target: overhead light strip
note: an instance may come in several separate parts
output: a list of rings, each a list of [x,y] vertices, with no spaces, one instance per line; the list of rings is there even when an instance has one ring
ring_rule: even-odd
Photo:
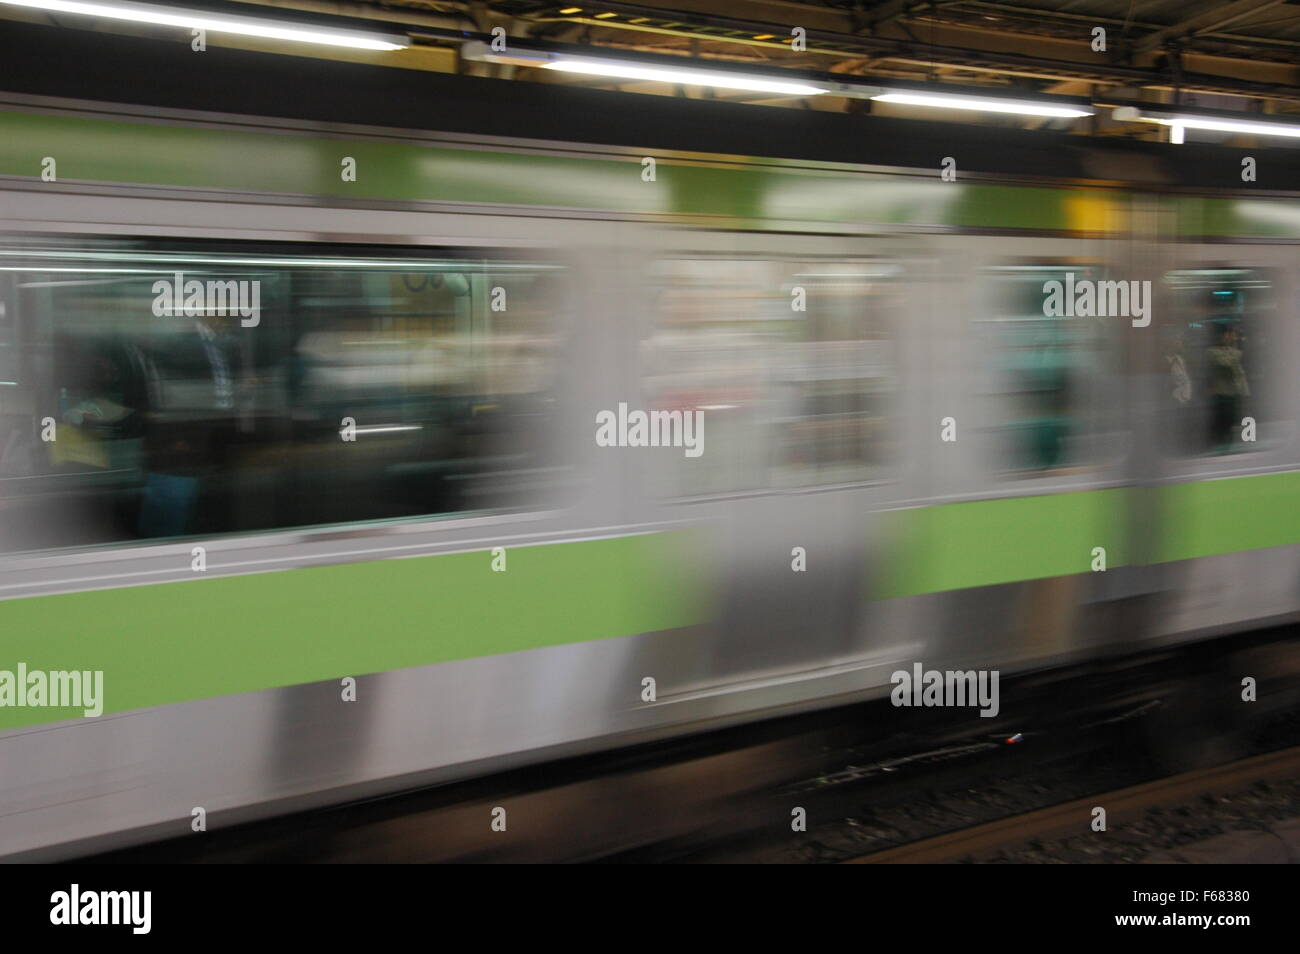
[[[0,0],[5,5],[130,22],[203,30],[212,32],[376,51],[394,51],[410,47],[410,40],[403,36],[321,27],[286,21],[130,2],[126,0],[99,2],[92,0]]]
[[[1076,105],[1057,105],[1045,102],[1027,101],[938,92],[889,90],[869,97],[875,101],[906,105],[1058,118],[1079,118],[1093,115],[1093,111]]]
[[[811,84],[724,71],[716,71],[643,65],[627,62],[579,57],[561,56],[543,65],[546,69],[604,77],[685,85],[801,96],[819,95],[828,92],[828,87]]]
[[[1171,142],[1180,143],[1184,141],[1183,130],[1190,129],[1290,138],[1300,138],[1300,125],[1232,119],[1190,114],[1172,113],[1153,113],[1133,107],[1121,107],[1113,110],[1112,117],[1119,122],[1136,121],[1153,123],[1171,127]]]
[[[1300,138],[1300,126],[1290,126],[1279,124],[1261,123],[1246,121],[1224,120],[1187,116],[1180,116],[1167,119],[1154,120],[1162,125],[1177,126],[1194,129],[1294,138]]]
[[[482,41],[472,40],[462,44],[461,54],[466,60],[539,68],[598,77],[768,93],[801,97],[825,94],[842,85],[783,77],[778,74],[764,74],[718,69],[699,68],[693,64],[680,66],[668,63],[655,63],[607,57],[603,58],[512,45],[508,50],[498,52]]]

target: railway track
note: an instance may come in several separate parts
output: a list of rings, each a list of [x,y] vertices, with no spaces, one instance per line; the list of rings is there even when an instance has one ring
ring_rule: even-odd
[[[1106,830],[1095,835],[1118,834],[1156,807],[1172,807],[1209,795],[1239,791],[1259,782],[1300,778],[1300,746],[1080,799],[869,854],[843,862],[849,864],[926,864],[984,860],[999,852],[1032,842],[1068,838],[1091,832],[1095,808],[1105,808]],[[1300,839],[1284,847],[1293,854],[1292,861],[1300,861]]]

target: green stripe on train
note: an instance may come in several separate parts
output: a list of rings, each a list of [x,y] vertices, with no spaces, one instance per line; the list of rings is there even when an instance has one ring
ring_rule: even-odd
[[[0,601],[0,669],[105,671],[106,712],[110,712],[699,624],[713,618],[711,575],[697,565],[702,551],[691,531],[510,549],[506,573],[491,572],[488,552],[378,561]],[[1153,490],[1116,489],[967,502],[890,512],[878,547],[889,563],[873,589],[878,600],[1089,572],[1095,547],[1105,547],[1108,569],[1130,562],[1124,537],[1127,516],[1151,498],[1159,508],[1159,545],[1149,559],[1164,562],[1300,543],[1300,472],[1182,483]],[[67,710],[0,707],[0,730],[68,718]]]
[[[387,560],[0,601],[0,670],[97,670],[103,670],[106,713],[503,653],[688,626],[712,615],[698,568],[692,568],[688,530],[610,539],[508,549],[506,572],[493,572],[488,551]],[[0,730],[80,716],[65,709],[0,707]],[[178,560],[189,560],[187,547],[178,551]]]
[[[1096,192],[997,185],[968,185],[874,175],[833,168],[775,167],[768,161],[742,167],[659,161],[656,183],[642,182],[640,159],[570,157],[485,149],[468,149],[106,120],[0,111],[0,174],[39,178],[44,156],[56,158],[58,180],[140,184],[279,194],[308,194],[379,200],[446,201],[581,209],[608,212],[691,215],[739,222],[754,219],[815,223],[872,223],[1044,229],[1090,228],[1098,223]],[[348,155],[357,161],[356,182],[342,182],[341,161]]]
[[[301,195],[321,195],[380,200],[442,201],[714,217],[741,225],[754,218],[797,223],[866,223],[1104,232],[1124,227],[1106,197],[1123,194],[1095,190],[940,182],[921,179],[860,173],[840,164],[776,166],[770,159],[741,167],[659,161],[657,183],[642,183],[640,160],[559,156],[486,149],[463,149],[292,134],[256,132],[0,111],[0,174],[39,178],[45,156],[56,158],[58,179]],[[1175,213],[1179,235],[1300,239],[1300,202],[1179,197],[1165,200]],[[356,182],[343,182],[340,173],[344,155],[358,160]],[[869,144],[864,144],[863,163],[871,162]]]
[[[1282,546],[1300,544],[1300,472],[1182,482],[1157,488],[1128,488],[966,502],[904,510],[888,514],[885,522],[886,546],[893,557],[870,590],[875,598],[882,599],[1091,572],[1094,547],[1105,548],[1107,569],[1140,562],[1168,562]],[[1128,541],[1126,527],[1147,507],[1157,508],[1149,531],[1156,540]],[[1129,552],[1140,547],[1151,552]]]
[[[894,556],[873,590],[876,598],[883,599],[1090,572],[1094,547],[1105,547],[1107,568],[1124,563],[1124,490],[1116,489],[965,502],[897,511],[887,515],[886,532]]]
[[[1188,482],[1164,488],[1160,558],[1164,562],[1300,543],[1300,472],[1283,473]]]

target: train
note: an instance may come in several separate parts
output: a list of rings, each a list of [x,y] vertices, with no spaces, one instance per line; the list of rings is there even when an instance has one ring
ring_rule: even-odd
[[[1053,133],[826,114],[398,71],[211,49],[202,69],[168,73],[178,52],[122,36],[111,58],[87,36],[58,44],[74,72],[13,70],[0,105],[0,671],[0,857],[57,860],[552,759],[888,695],[893,674],[916,666],[1033,673],[1093,657],[1188,645],[1300,619],[1300,380],[1287,372],[1300,358],[1300,198],[1286,151],[1258,149],[1259,183],[1237,177],[1240,148],[1094,141]],[[1043,307],[1047,287],[1144,289],[1145,303],[1057,316]],[[46,27],[15,24],[4,57],[19,66],[50,44]],[[628,439],[629,412],[700,423],[651,441]],[[597,438],[611,416],[623,416],[622,440]]]

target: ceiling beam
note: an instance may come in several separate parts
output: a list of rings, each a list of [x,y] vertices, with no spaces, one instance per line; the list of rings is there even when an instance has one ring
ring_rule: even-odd
[[[880,25],[890,22],[908,11],[911,7],[924,4],[924,0],[887,0],[863,12],[863,17],[873,30]]]
[[[1225,5],[1215,2],[1198,14],[1140,38],[1133,46],[1134,53],[1143,53],[1162,48],[1168,43],[1200,34],[1212,32],[1239,21],[1251,15],[1283,4],[1286,0],[1236,0]]]

